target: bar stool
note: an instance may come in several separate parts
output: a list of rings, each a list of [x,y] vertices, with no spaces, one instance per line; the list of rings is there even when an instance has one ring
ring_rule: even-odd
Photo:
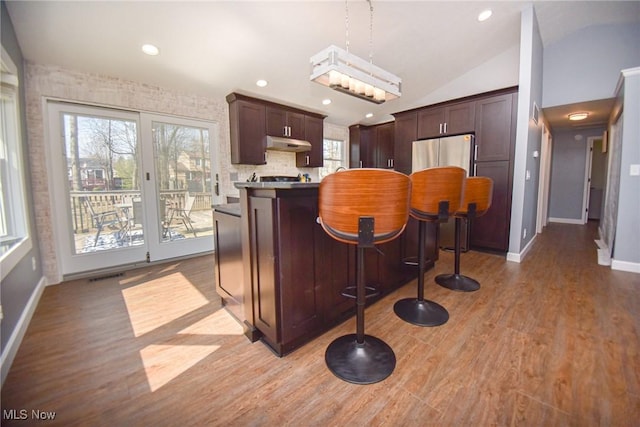
[[[460,258],[461,248],[460,235],[462,220],[465,219],[470,220],[485,214],[490,207],[492,199],[493,181],[487,177],[468,177],[465,181],[461,206],[459,210],[454,214],[455,218],[455,267],[454,274],[443,274],[436,276],[435,281],[440,285],[446,288],[457,291],[469,292],[478,290],[480,286],[479,282],[474,279],[460,274]]]
[[[364,333],[364,313],[366,294],[364,275],[364,249],[393,240],[402,233],[408,220],[411,182],[408,176],[391,170],[379,169],[352,169],[328,175],[321,181],[319,189],[319,221],[325,231],[334,239],[350,245],[357,245],[356,322],[356,334],[345,335],[334,340],[328,347],[325,354],[325,361],[330,371],[339,378],[355,384],[369,384],[381,381],[389,376],[394,370],[396,363],[395,355],[390,346],[380,339]]]
[[[448,167],[435,167],[412,173],[410,177],[412,184],[410,215],[419,221],[418,276],[417,298],[408,298],[397,301],[394,306],[394,311],[396,315],[407,322],[420,326],[438,326],[447,322],[449,318],[449,312],[438,303],[424,299],[425,250],[426,230],[426,222],[444,222],[459,209],[466,171],[458,167],[450,166]]]

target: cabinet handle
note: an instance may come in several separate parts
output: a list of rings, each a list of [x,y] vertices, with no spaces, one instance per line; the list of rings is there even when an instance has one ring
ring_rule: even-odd
[[[306,160],[306,165],[309,165],[310,163],[310,156],[308,155],[305,156]]]
[[[439,125],[439,134],[442,134],[443,132],[443,125],[441,122]]]
[[[362,168],[363,166],[363,162],[361,159],[359,162],[359,167]]]
[[[292,133],[291,131],[291,127],[287,127],[288,131],[288,135],[287,136],[291,137]]]
[[[447,131],[447,124],[445,121],[444,126],[444,132],[446,135]]]
[[[392,159],[394,158],[390,159],[390,164],[391,168],[394,168],[394,159]]]

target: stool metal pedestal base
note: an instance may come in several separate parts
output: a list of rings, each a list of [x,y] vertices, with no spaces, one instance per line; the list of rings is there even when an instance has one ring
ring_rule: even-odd
[[[408,298],[397,301],[394,305],[394,311],[397,316],[409,323],[420,326],[438,326],[447,322],[449,318],[449,313],[444,307],[437,303],[432,301],[426,300],[421,301],[415,298]]]
[[[435,281],[440,285],[444,287],[455,291],[470,292],[478,290],[480,287],[480,283],[474,279],[463,275],[457,274],[444,274],[436,276]]]
[[[390,346],[380,339],[369,335],[364,335],[364,340],[362,344],[357,343],[357,334],[349,334],[336,339],[328,346],[325,355],[325,361],[330,371],[339,378],[350,383],[361,384],[372,384],[383,380],[389,376],[395,368],[396,362],[396,357]]]

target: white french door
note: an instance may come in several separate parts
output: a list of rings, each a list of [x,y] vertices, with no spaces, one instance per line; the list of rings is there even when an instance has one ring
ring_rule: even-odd
[[[212,204],[220,204],[220,198],[215,187],[216,183],[212,177],[218,177],[217,160],[213,156],[217,151],[213,138],[217,135],[216,126],[209,122],[142,113],[141,118],[141,128],[146,147],[142,155],[144,174],[143,187],[144,193],[149,195],[144,207],[149,208],[145,215],[149,224],[155,224],[149,231],[150,260],[154,261],[214,250]]]
[[[49,165],[52,194],[52,222],[57,225],[54,232],[61,275],[65,276],[126,265],[168,259],[213,250],[211,205],[218,202],[212,191],[212,178],[216,172],[212,155],[216,150],[212,139],[216,134],[213,123],[59,102],[48,102],[48,109],[50,138],[52,142],[49,158]]]

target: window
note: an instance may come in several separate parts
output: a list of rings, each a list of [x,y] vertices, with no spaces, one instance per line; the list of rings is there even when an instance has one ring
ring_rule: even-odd
[[[24,178],[24,165],[22,157],[22,142],[20,134],[21,125],[18,98],[18,84],[17,69],[4,49],[2,49],[1,71],[0,134],[0,268],[3,279],[26,254],[31,248],[31,241],[29,237],[28,230]]]
[[[340,140],[324,139],[323,144],[323,153],[324,165],[320,170],[320,179],[334,172],[341,167],[348,167],[346,152],[346,145],[344,141]]]

